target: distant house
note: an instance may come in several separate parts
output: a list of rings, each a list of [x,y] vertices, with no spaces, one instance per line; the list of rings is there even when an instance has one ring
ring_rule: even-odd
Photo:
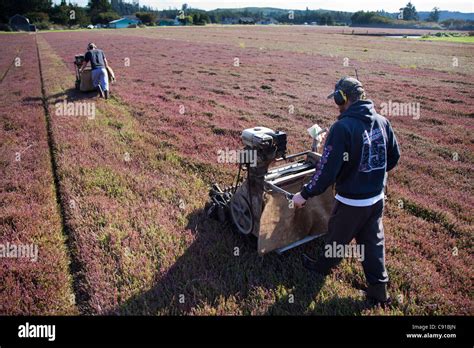
[[[183,25],[183,24],[180,20],[179,16],[176,16],[174,20],[173,25],[178,26]]]
[[[120,28],[124,28],[135,27],[139,24],[141,24],[141,22],[138,18],[130,17],[127,16],[113,21],[109,22],[109,28],[119,29]]]
[[[13,29],[11,30],[20,31],[31,31],[29,19],[21,15],[17,14],[16,15],[12,16],[9,21],[9,26]]]
[[[161,19],[157,21],[157,25],[162,26],[171,26],[175,25],[175,20],[171,19],[168,19],[165,18]]]
[[[255,24],[255,20],[253,18],[249,17],[240,17],[238,21],[239,24]]]
[[[139,21],[141,22],[139,18],[134,15],[124,15],[123,18],[125,18],[133,20]]]
[[[279,22],[273,18],[265,18],[267,19],[263,19],[257,22],[256,24],[263,25],[274,25],[279,24]]]
[[[223,18],[221,21],[222,24],[227,24],[225,25],[232,24],[238,24],[238,19],[234,18],[229,18],[225,17],[227,18]]]

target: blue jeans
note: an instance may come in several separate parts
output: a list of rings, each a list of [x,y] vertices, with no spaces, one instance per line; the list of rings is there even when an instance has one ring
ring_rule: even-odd
[[[108,74],[105,68],[94,68],[96,69],[92,69],[92,80],[93,86],[97,88],[100,85],[101,86],[103,91],[107,91],[109,88]]]

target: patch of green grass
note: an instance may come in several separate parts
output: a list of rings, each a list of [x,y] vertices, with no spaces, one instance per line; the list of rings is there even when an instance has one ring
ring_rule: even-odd
[[[121,130],[119,134],[120,140],[127,144],[128,144],[132,143],[135,139],[136,137],[136,133],[133,131],[126,131]]]
[[[83,175],[84,181],[84,187],[89,190],[93,191],[98,189],[104,192],[108,196],[113,198],[117,198],[125,196],[129,196],[131,193],[127,186],[126,187],[125,181],[120,175],[116,173],[112,170],[106,167],[99,167],[92,169],[80,169]]]
[[[97,239],[97,240],[102,248],[105,249],[110,245],[111,241],[111,235],[109,231],[104,231],[106,232],[99,233]]]
[[[19,31],[17,32],[13,31],[9,32],[5,31],[0,31],[0,36],[1,34],[5,35],[14,34],[16,35],[21,34],[25,34],[25,32],[19,32]]]
[[[474,36],[462,36],[444,37],[426,36],[428,37],[423,37],[419,40],[428,41],[441,41],[457,43],[468,43],[473,44],[474,42]]]
[[[187,217],[181,213],[178,213],[177,217],[176,215],[176,222],[178,226],[183,228],[187,226],[188,222],[189,222]]]
[[[107,124],[112,127],[118,130],[122,129],[124,125],[123,122],[120,121],[115,119],[107,119]]]
[[[142,233],[143,237],[153,245],[153,250],[151,251],[162,266],[169,267],[175,262],[176,262],[175,257],[170,251],[171,250],[175,251],[174,255],[180,255],[184,252],[186,245],[179,234],[171,233],[158,224],[152,223],[143,230]]]
[[[162,162],[167,162],[167,165],[171,164],[175,165],[179,165],[181,161],[181,157],[174,151],[166,151],[164,152],[159,152],[157,155],[157,159],[159,162],[164,161]]]
[[[155,188],[152,193],[153,197],[155,197],[161,201],[165,202],[166,203],[171,203],[173,199],[174,199],[176,195],[175,191],[171,188],[167,187],[161,187],[161,186]]]

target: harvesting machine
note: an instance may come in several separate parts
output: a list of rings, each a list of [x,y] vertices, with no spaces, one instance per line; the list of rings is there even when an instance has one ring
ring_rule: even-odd
[[[258,242],[258,253],[264,254],[275,250],[280,253],[324,235],[327,230],[327,224],[334,201],[334,196],[331,187],[321,195],[309,199],[303,208],[295,209],[293,205],[292,198],[313,175],[322,156],[316,151],[322,140],[322,134],[328,131],[315,125],[308,130],[313,139],[313,144],[310,150],[287,156],[287,134],[281,131],[276,131],[263,127],[257,127],[243,130],[241,137],[244,147],[241,153],[247,154],[245,158],[257,158],[252,162],[239,161],[239,170],[232,186],[221,189],[218,184],[213,184],[209,193],[211,201],[207,210],[208,216],[212,217],[223,223],[230,223],[238,233],[257,236]],[[243,171],[247,174],[244,179]]]
[[[95,90],[92,84],[92,79],[91,70],[90,68],[86,68],[82,73],[80,73],[80,69],[85,59],[85,55],[76,55],[74,61],[75,70],[76,76],[75,86],[76,90],[84,92],[91,91]]]
[[[75,55],[74,63],[75,69],[75,73],[76,77],[75,86],[76,90],[83,92],[88,92],[96,90],[93,85],[92,80],[92,72],[91,68],[85,68],[81,74],[80,69],[85,59],[85,55]],[[116,80],[115,74],[110,65],[107,65],[106,69],[110,83],[111,84],[115,82]]]

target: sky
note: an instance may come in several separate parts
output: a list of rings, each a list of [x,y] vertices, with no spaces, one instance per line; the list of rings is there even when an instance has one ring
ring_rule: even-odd
[[[190,7],[208,10],[220,8],[259,7],[273,7],[287,9],[304,9],[308,7],[311,9],[323,9],[353,12],[360,10],[384,10],[390,12],[396,12],[407,4],[408,0],[392,0],[388,1],[372,0],[290,0],[188,0],[140,0],[140,4],[154,7],[159,9],[176,8],[180,8],[183,3],[187,3]],[[474,12],[474,0],[411,0],[418,11],[429,11],[436,6],[442,10],[446,10],[464,12]],[[83,5],[87,4],[88,0],[72,0],[73,3],[77,3]],[[131,0],[125,2],[133,2]],[[57,0],[54,2],[61,2]]]

